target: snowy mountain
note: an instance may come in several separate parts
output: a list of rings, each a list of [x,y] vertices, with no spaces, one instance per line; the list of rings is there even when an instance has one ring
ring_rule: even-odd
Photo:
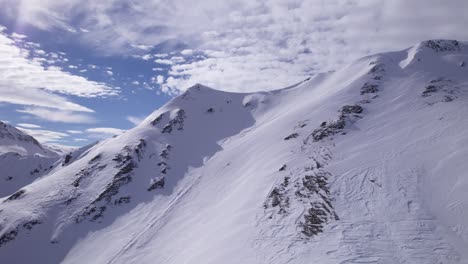
[[[37,140],[16,128],[0,121],[0,168],[3,169],[0,180],[0,198],[11,194],[20,188],[30,183],[39,177],[47,173],[53,168],[53,164],[61,157],[58,154],[47,147],[40,144]]]
[[[315,75],[301,83],[281,90],[244,94],[219,91],[200,85],[194,86],[146,118],[139,126],[120,135],[80,150],[46,175],[0,200],[0,263],[320,263],[468,263],[468,162],[468,66],[468,43],[448,40],[424,41],[406,50],[365,57],[337,71]]]

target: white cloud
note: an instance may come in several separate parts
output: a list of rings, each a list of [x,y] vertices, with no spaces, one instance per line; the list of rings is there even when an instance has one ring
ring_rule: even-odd
[[[174,62],[172,60],[164,59],[156,59],[154,62],[158,64],[168,65],[172,65]]]
[[[69,135],[65,133],[48,130],[40,129],[36,129],[18,128],[22,131],[32,136],[40,142],[43,143],[47,143],[59,141],[64,140]]]
[[[40,106],[73,111],[79,111],[92,112],[91,109],[69,101],[63,95],[72,95],[80,97],[96,97],[118,95],[118,90],[101,83],[88,80],[86,78],[66,72],[55,66],[44,66],[43,64],[48,61],[41,57],[31,57],[32,52],[37,56],[46,56],[45,51],[34,48],[30,50],[24,48],[18,47],[15,39],[11,38],[4,33],[0,33],[0,102],[5,102],[14,104]]]
[[[23,0],[13,7],[10,0],[0,0],[3,6],[11,6],[3,10],[6,15],[16,19],[18,24],[28,23],[45,30],[56,28],[71,29],[71,21],[78,22],[76,26],[89,29],[89,33],[78,35],[81,41],[95,49],[112,54],[126,54],[138,49],[139,45],[150,46],[177,42],[171,48],[176,49],[179,42],[203,55],[196,60],[174,62],[164,57],[153,56],[160,59],[157,63],[171,66],[170,75],[162,89],[176,93],[197,82],[201,82],[220,89],[239,91],[280,88],[301,80],[314,73],[334,69],[350,61],[370,53],[399,49],[425,39],[446,38],[468,39],[468,31],[464,30],[468,22],[468,1],[462,0],[445,1],[441,0],[362,0],[358,1],[342,0],[269,0],[259,1],[237,0],[228,1],[206,0],[193,5],[193,0],[143,0],[139,1],[107,0],[98,1],[86,0],[49,0],[37,5],[37,0]],[[115,6],[126,6],[123,10]]]
[[[14,39],[23,39],[27,38],[27,36],[20,34],[14,32],[14,33],[11,34],[11,37]]]
[[[174,63],[172,64],[176,64],[181,63],[186,61],[184,57],[178,56],[174,56],[173,58],[172,56],[170,60]]]
[[[152,82],[159,84],[163,84],[165,79],[166,78],[162,75],[157,75],[157,76],[152,78]]]
[[[101,138],[106,138],[124,133],[125,131],[126,130],[115,128],[103,127],[100,127],[96,128],[92,128],[86,129],[86,131],[89,135],[89,137],[103,139]]]
[[[127,118],[126,119],[130,122],[136,126],[140,124],[144,119],[143,117],[127,116]]]
[[[15,125],[18,127],[29,129],[34,129],[41,128],[41,126],[33,124],[25,123],[19,123]]]
[[[154,48],[150,45],[144,45],[142,44],[138,45],[132,44],[131,46],[138,49],[146,51],[152,50],[150,49]]]
[[[67,133],[74,134],[83,134],[83,132],[78,130],[67,130]]]
[[[153,56],[156,58],[165,58],[169,56],[170,55],[166,53],[163,53],[159,54],[154,54]]]
[[[32,115],[38,119],[43,120],[54,122],[69,123],[89,124],[98,122],[95,118],[87,114],[78,113],[70,111],[57,111],[49,108],[35,107],[29,107],[17,110],[17,112],[28,114]]]
[[[57,95],[38,89],[29,89],[22,87],[3,86],[0,80],[0,102],[10,103],[14,104],[36,106],[53,108],[58,109],[71,111],[94,112],[93,110],[84,106],[71,102],[66,98],[62,96]]]
[[[109,76],[113,76],[114,74],[112,71],[108,70],[106,72]]]
[[[185,56],[188,56],[193,54],[193,50],[191,49],[185,49],[184,51],[183,49],[180,53]]]
[[[142,59],[146,61],[151,59],[154,57],[150,54],[146,54],[142,56],[141,55],[141,59]]]

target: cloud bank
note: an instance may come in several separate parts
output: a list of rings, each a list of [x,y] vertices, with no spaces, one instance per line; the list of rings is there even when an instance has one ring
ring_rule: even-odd
[[[16,4],[2,11],[7,15],[17,18],[18,23],[29,24],[45,30],[61,29],[76,34],[83,43],[99,51],[111,54],[127,54],[147,52],[152,47],[169,43],[183,44],[178,54],[159,57],[154,54],[145,54],[140,57],[145,60],[154,59],[155,68],[168,67],[167,77],[160,86],[163,91],[170,94],[175,94],[198,82],[220,89],[235,91],[269,90],[293,84],[313,74],[338,68],[344,64],[367,54],[404,48],[422,40],[436,38],[454,38],[464,40],[468,39],[468,32],[465,27],[468,23],[468,18],[465,14],[468,9],[468,2],[464,0],[414,0],[410,1],[398,0],[273,0],[251,1],[244,0],[222,1],[208,0],[199,2],[195,5],[189,0],[143,0],[139,1],[107,0],[98,1],[82,0],[58,1],[19,0]]]

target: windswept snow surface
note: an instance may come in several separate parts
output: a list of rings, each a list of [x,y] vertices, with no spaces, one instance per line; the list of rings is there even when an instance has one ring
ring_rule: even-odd
[[[297,85],[277,91],[242,94],[221,92],[198,84],[156,111],[136,128],[83,150],[43,177],[0,200],[0,263],[332,263],[468,263],[468,161],[468,68],[464,66],[468,60],[468,43],[438,40],[424,42],[407,50],[366,57],[336,72],[319,74]]]

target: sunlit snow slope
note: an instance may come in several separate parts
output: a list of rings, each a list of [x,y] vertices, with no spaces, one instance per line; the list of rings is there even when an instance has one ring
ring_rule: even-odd
[[[468,43],[441,40],[424,42],[407,50],[366,57],[338,71],[316,75],[297,85],[277,91],[242,94],[224,92],[197,85],[153,113],[140,126],[76,153],[70,162],[0,200],[0,263],[234,263],[438,263],[468,263],[468,117]]]

